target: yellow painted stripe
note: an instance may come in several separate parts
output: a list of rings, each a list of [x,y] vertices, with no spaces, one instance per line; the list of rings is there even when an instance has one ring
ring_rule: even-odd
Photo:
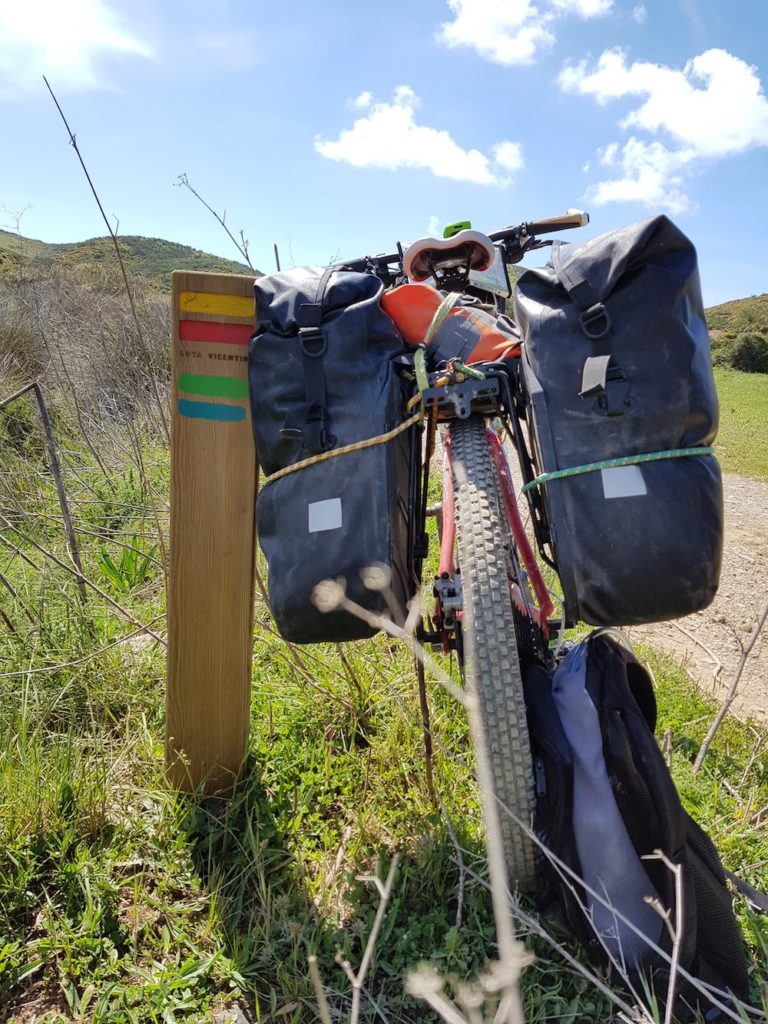
[[[179,308],[181,312],[253,318],[254,314],[254,297],[184,291],[180,291],[179,296]]]

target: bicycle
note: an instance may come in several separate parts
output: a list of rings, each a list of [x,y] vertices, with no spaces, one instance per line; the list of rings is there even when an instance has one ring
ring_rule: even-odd
[[[524,433],[526,398],[519,358],[468,366],[457,359],[427,375],[416,359],[418,386],[429,427],[426,451],[422,450],[422,431],[412,430],[410,482],[408,500],[410,530],[408,562],[416,584],[421,582],[427,550],[427,516],[439,514],[440,561],[433,589],[436,607],[430,619],[421,621],[415,638],[422,644],[457,653],[466,689],[475,692],[493,780],[493,798],[509,812],[501,816],[502,839],[510,885],[524,891],[536,884],[537,846],[519,822],[531,823],[535,805],[535,781],[526,720],[521,662],[551,664],[550,639],[563,623],[552,615],[555,608],[522,522],[502,440],[507,437],[515,448],[525,484],[534,480],[533,437]],[[498,251],[506,280],[507,295],[511,294],[506,266],[519,262],[528,252],[554,243],[537,237],[586,225],[589,217],[578,210],[563,216],[519,224],[482,235],[465,222],[446,229],[447,239],[425,238],[398,252],[339,263],[337,268],[375,273],[389,287],[429,276],[441,292],[473,295],[499,313],[505,300],[498,287],[486,290],[482,276]],[[427,496],[436,425],[444,425],[445,466],[442,503],[430,509]],[[535,487],[526,492],[536,543],[542,560],[554,569],[545,507]]]

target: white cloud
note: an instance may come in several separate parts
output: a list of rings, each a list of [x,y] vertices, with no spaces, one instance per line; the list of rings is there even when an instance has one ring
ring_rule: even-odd
[[[644,25],[647,20],[647,10],[643,2],[641,2],[634,7],[632,11],[632,16],[635,22],[640,25]]]
[[[524,163],[521,143],[506,141],[496,144],[493,148],[493,155],[495,163],[500,167],[512,173],[519,171],[523,168]]]
[[[468,46],[474,49],[487,60],[506,65],[531,63],[538,51],[552,45],[555,37],[548,27],[552,19],[551,13],[540,16],[531,0],[448,0],[448,5],[455,19],[442,24],[438,33],[438,39],[450,48]]]
[[[435,215],[433,215],[429,218],[427,230],[427,236],[436,237],[442,233],[441,220]]]
[[[573,14],[584,19],[606,15],[613,9],[613,0],[552,0],[553,5],[556,10],[566,14]]]
[[[551,47],[555,40],[553,25],[558,18],[571,15],[586,19],[607,14],[612,8],[614,0],[542,0],[537,4],[532,0],[446,0],[454,19],[442,24],[437,34],[438,41],[451,48],[467,46],[473,49],[486,60],[504,65],[523,65],[532,63],[540,52]]]
[[[337,140],[326,140],[317,135],[314,149],[324,157],[359,167],[374,167],[392,170],[403,168],[428,169],[438,177],[487,185],[509,186],[512,174],[523,166],[522,151],[519,143],[504,140],[492,147],[490,157],[477,149],[464,150],[447,131],[418,124],[414,116],[420,100],[409,86],[401,85],[395,89],[392,102],[370,102],[368,115],[355,120],[351,128],[342,130]]]
[[[563,69],[559,82],[565,90],[593,96],[602,104],[627,95],[646,96],[645,101],[621,121],[621,127],[635,127],[651,132],[665,131],[675,140],[690,146],[702,155],[724,155],[758,145],[768,144],[768,103],[755,69],[724,50],[711,49],[689,61],[681,71],[643,61],[628,65],[622,50],[605,51],[599,59],[595,70],[588,72],[585,63]]]
[[[619,176],[596,183],[587,189],[585,198],[596,205],[601,205],[611,202],[639,202],[656,209],[664,209],[675,215],[684,211],[692,205],[685,191],[685,177],[683,172],[691,160],[690,151],[671,151],[659,141],[647,142],[631,137],[621,148],[614,142],[597,153],[601,166],[615,169]]]
[[[96,68],[99,58],[106,54],[126,54],[144,57],[152,56],[150,48],[122,27],[120,21],[103,0],[0,0],[0,92],[39,86],[42,73],[51,76],[53,85],[86,88],[99,87],[102,79]]]
[[[698,163],[768,145],[768,103],[756,69],[723,49],[710,49],[692,59],[680,70],[644,61],[629,64],[623,51],[616,49],[604,52],[592,70],[585,62],[564,67],[558,79],[562,90],[592,96],[600,104],[631,96],[641,100],[619,123],[619,127],[647,133],[654,141],[643,141],[633,136],[621,148],[621,158],[618,162],[619,143],[613,143],[602,152],[602,165],[621,164],[622,178],[594,186],[593,199],[604,202],[631,197],[648,204],[681,210],[687,201],[684,190],[685,179]]]
[[[371,104],[373,100],[373,94],[369,91],[366,90],[358,95],[357,97],[350,102],[350,106],[354,109],[367,109]]]

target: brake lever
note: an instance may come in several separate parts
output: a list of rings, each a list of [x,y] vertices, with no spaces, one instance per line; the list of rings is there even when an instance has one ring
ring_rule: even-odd
[[[552,246],[555,244],[554,240],[542,240],[536,239],[531,236],[523,236],[515,246],[515,251],[510,256],[508,250],[505,246],[504,261],[507,265],[513,265],[519,263],[529,251]]]

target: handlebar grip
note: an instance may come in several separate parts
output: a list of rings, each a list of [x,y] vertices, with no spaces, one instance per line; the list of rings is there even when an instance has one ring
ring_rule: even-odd
[[[527,234],[534,235],[556,232],[569,229],[586,226],[589,222],[589,215],[583,211],[574,210],[566,214],[526,223]]]

